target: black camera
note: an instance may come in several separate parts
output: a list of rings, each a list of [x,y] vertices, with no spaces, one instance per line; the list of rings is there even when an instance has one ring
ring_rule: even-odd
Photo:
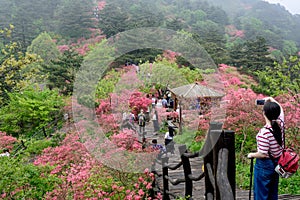
[[[256,105],[264,105],[265,101],[264,99],[257,99],[255,102]]]

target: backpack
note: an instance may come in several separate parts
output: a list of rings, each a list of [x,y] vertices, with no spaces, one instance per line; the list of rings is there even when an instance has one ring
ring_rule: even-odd
[[[294,174],[295,174],[299,167],[298,163],[299,159],[299,157],[296,152],[292,149],[290,148],[286,148],[285,143],[285,136],[284,127],[283,130],[283,139],[284,137],[283,144],[283,148],[281,156],[279,158],[277,166],[275,167],[275,171],[283,178],[288,178]],[[273,134],[272,130],[268,128],[272,134]]]
[[[283,148],[282,154],[279,158],[278,164],[275,169],[276,172],[283,178],[288,178],[294,174],[297,170],[299,166],[298,164],[299,158],[299,157],[293,150],[289,148],[285,148],[284,150]]]
[[[145,116],[143,115],[139,115],[138,118],[138,125],[140,126],[144,126],[145,124]]]

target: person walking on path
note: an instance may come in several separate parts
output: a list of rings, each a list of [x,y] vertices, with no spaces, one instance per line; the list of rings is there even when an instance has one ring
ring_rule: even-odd
[[[175,130],[173,129],[174,128],[169,126],[168,129],[168,133],[167,131],[164,138],[165,140],[166,151],[172,153],[170,154],[174,154],[175,149],[174,144],[174,143],[173,139]]]
[[[264,99],[265,101],[263,108],[263,115],[265,119],[265,124],[263,128],[261,128],[256,137],[257,145],[257,152],[248,154],[248,158],[256,158],[256,161],[254,169],[254,200],[278,200],[278,188],[279,176],[275,170],[278,160],[282,152],[284,121],[284,115],[283,110],[281,106],[277,101],[270,97]]]
[[[158,144],[158,143],[157,139],[153,139],[152,142],[152,147],[154,150],[158,150],[159,152],[158,156],[157,157],[158,159],[162,159],[161,158],[164,153],[166,153],[166,149],[162,144]]]
[[[138,113],[138,117],[139,133],[140,135],[144,136],[146,121],[146,117],[142,108],[139,114]]]
[[[168,107],[168,103],[166,95],[164,95],[164,96],[161,103],[163,108],[167,108]]]
[[[154,132],[155,133],[159,132],[160,129],[158,119],[158,114],[156,108],[154,108],[154,113],[152,119],[153,124]]]
[[[151,102],[152,106],[152,110],[153,109],[155,108],[157,103],[157,99],[153,93],[151,98],[152,104]]]

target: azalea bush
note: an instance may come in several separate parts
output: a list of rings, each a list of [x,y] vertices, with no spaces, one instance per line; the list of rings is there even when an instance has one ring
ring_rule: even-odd
[[[105,168],[98,169],[97,173],[93,173],[93,174],[90,178],[91,183],[98,186],[96,197],[100,199],[114,199],[131,200],[138,199],[143,200],[141,199],[158,200],[163,199],[161,194],[159,193],[155,195],[151,192],[153,188],[152,184],[154,180],[154,174],[150,172],[147,168],[143,174],[127,173],[123,173],[119,171],[110,169],[103,167]]]
[[[135,114],[136,117],[140,111],[140,110],[144,110],[144,112],[148,110],[148,108],[151,104],[152,103],[151,99],[147,98],[143,93],[139,92],[135,92],[131,94],[129,101],[129,106],[132,110],[133,114]]]
[[[8,135],[4,132],[0,131],[0,147],[1,151],[3,149],[7,149],[11,151],[12,150],[14,145],[17,141],[18,140],[14,137]]]
[[[119,129],[121,117],[117,115],[119,113],[114,114],[112,108],[112,102],[108,99],[101,99],[99,105],[96,109],[96,111],[98,122],[101,127],[102,131],[105,133],[107,137],[111,136],[113,134],[117,133]]]
[[[38,156],[34,163],[37,166],[52,166],[52,170],[49,173],[59,178],[60,182],[56,184],[53,190],[48,192],[45,196],[46,199],[64,199],[68,198],[77,199],[103,199],[107,198],[114,199],[144,199],[150,197],[149,191],[152,189],[152,183],[154,175],[148,171],[145,171],[145,174],[123,172],[106,167],[94,158],[87,150],[79,137],[79,135],[75,133],[71,133],[63,140],[60,146],[56,147],[49,147],[44,150],[42,155]],[[117,148],[135,151],[141,151],[141,145],[133,135],[130,130],[125,130],[124,130],[118,134],[111,136],[111,141],[115,144]],[[159,196],[153,199],[161,199],[161,196]]]
[[[110,138],[113,143],[118,147],[126,150],[133,151],[140,151],[142,148],[141,144],[138,140],[138,138],[136,134],[137,133],[132,130],[126,129],[123,129],[117,134],[112,135]]]
[[[111,114],[103,114],[100,116],[98,116],[98,122],[102,130],[106,135],[108,137],[112,135],[118,133],[119,129],[119,122],[118,124],[116,118],[114,114],[110,113]]]

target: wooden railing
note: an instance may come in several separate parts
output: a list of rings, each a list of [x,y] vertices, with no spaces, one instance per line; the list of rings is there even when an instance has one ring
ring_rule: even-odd
[[[187,149],[185,145],[179,146],[178,148],[180,155],[180,160],[176,163],[172,165],[169,164],[169,157],[163,157],[161,161],[162,170],[163,200],[170,200],[171,197],[176,198],[179,196],[171,192],[169,188],[170,184],[177,185],[181,183],[185,183],[184,192],[184,198],[192,200],[193,198],[193,186],[194,182],[201,181],[204,177],[205,187],[205,199],[222,199],[231,199],[235,199],[235,154],[234,131],[226,131],[222,130],[222,124],[218,123],[212,123],[211,122],[206,141],[201,151],[194,153],[190,153]],[[191,159],[199,157],[203,159],[204,172],[196,175],[192,173],[191,163]],[[169,175],[169,171],[176,170],[181,167],[183,168],[183,178],[172,179]],[[201,169],[200,165],[197,169]]]
[[[52,134],[60,128],[64,122],[63,122],[61,117],[57,117],[56,119],[45,126],[34,132],[32,135],[26,137],[28,138],[24,141],[23,139],[20,140],[20,144],[14,149],[12,153],[12,157],[15,157],[23,150],[27,148],[27,144],[29,144],[33,139],[40,140],[52,136]],[[64,120],[68,122],[69,122],[70,118],[65,118]]]

